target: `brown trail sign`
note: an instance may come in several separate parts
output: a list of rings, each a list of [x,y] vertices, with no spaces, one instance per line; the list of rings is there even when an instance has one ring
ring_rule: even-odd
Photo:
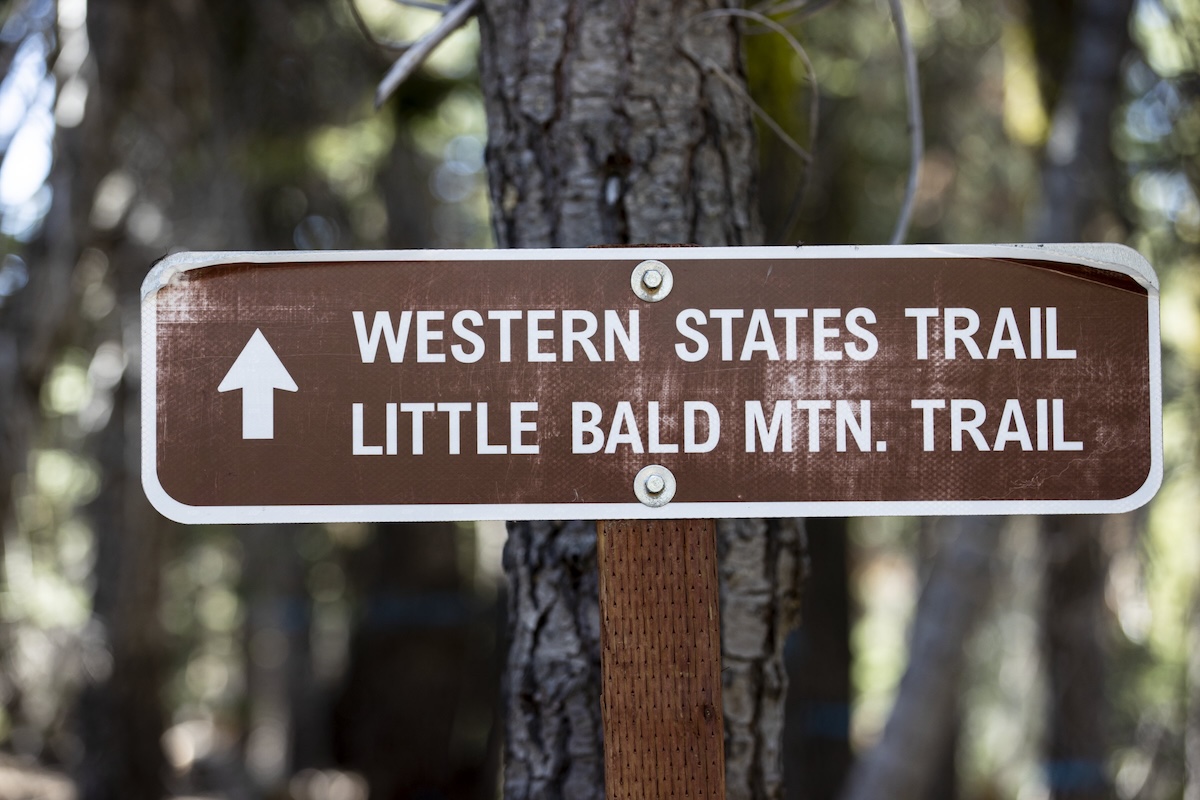
[[[1108,512],[1135,508],[1154,494],[1161,472],[1157,283],[1148,264],[1126,247],[1060,246],[624,249],[533,251],[179,254],[158,265],[144,285],[144,480],[148,496],[163,514],[183,522],[584,518],[616,519],[818,515]]]
[[[178,254],[157,265],[143,286],[143,484],[160,512],[183,523],[220,523],[597,517],[598,526],[606,783],[608,797],[725,795],[714,517],[894,514],[1095,513],[1129,510],[1147,502],[1162,481],[1158,285],[1151,266],[1128,248],[1108,245],[1002,246],[803,248],[638,248],[538,251]]]

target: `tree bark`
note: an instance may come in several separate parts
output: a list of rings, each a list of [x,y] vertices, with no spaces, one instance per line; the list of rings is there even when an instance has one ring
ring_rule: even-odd
[[[600,642],[595,527],[591,522],[576,521],[564,523],[510,522],[503,563],[509,579],[509,653],[503,684],[505,699],[505,746],[504,795],[507,799],[598,800],[604,799],[603,744],[600,714]]]
[[[716,72],[743,81],[736,25],[728,16],[697,20],[696,16],[719,5],[713,0],[600,0],[483,0],[480,13],[482,85],[489,125],[488,162],[494,231],[501,247],[550,247],[632,243],[655,244],[747,245],[761,243],[761,227],[755,210],[753,132],[749,110]],[[507,678],[505,797],[599,798],[604,796],[594,526],[590,523],[517,523],[511,523],[505,561],[510,583],[510,647]],[[728,797],[780,796],[779,735],[786,678],[781,664],[783,638],[795,614],[802,533],[797,523],[740,522],[720,524],[718,549],[756,570],[751,576],[722,585]]]
[[[783,798],[783,774],[782,753],[787,677],[783,661],[784,647],[788,634],[798,624],[800,591],[807,562],[803,522],[793,519],[770,520],[765,519],[719,520],[717,528],[721,590],[723,705],[726,723],[726,790],[729,800]]]
[[[720,5],[712,0],[651,0],[584,2],[577,0],[485,0],[481,13],[481,73],[488,123],[488,164],[495,234],[500,247],[557,247],[623,243],[732,245],[761,243],[761,230],[754,208],[753,132],[748,108],[721,80],[698,63],[696,53],[736,79],[742,80],[736,26],[730,17],[693,22],[696,15]]]
[[[967,660],[963,644],[986,607],[990,597],[994,568],[994,556],[1004,518],[964,517],[946,519],[942,525],[952,526],[952,535],[931,571],[915,616],[909,662],[881,740],[857,764],[844,797],[848,800],[873,800],[884,796],[892,800],[916,800],[926,797],[937,778],[948,740],[956,725],[960,680]]]
[[[1050,700],[1045,748],[1047,780],[1055,800],[1082,800],[1109,797],[1112,790],[1106,762],[1109,754],[1106,724],[1104,589],[1109,561],[1101,545],[1100,517],[1048,517],[1042,521],[1042,543],[1046,569],[1043,617],[1043,646],[1048,667]],[[1122,61],[1130,46],[1128,28],[1133,3],[1129,0],[1082,0],[1075,8],[1073,43],[1044,158],[1042,204],[1035,223],[1035,241],[1054,242],[1109,237],[1119,225],[1114,209],[1120,186],[1109,139],[1119,99]]]

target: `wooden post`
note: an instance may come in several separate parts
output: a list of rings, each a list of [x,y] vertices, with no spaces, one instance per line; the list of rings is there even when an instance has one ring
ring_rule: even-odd
[[[725,798],[724,736],[721,691],[719,605],[715,527],[713,520],[621,521],[598,522],[599,595],[601,616],[602,700],[607,798],[611,800],[630,798]]]

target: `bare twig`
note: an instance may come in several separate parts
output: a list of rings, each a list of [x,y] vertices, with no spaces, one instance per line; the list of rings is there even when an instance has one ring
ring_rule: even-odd
[[[905,21],[901,0],[889,0],[893,20],[905,65],[905,81],[908,110],[908,125],[910,137],[910,168],[903,202],[890,243],[899,244],[906,238],[912,217],[924,151],[923,117],[918,79],[916,55]]]
[[[409,47],[392,66],[378,87],[375,98],[376,108],[380,107],[396,90],[430,55],[450,34],[466,23],[476,10],[479,0],[460,0],[460,2],[448,7],[443,16],[434,27]]]
[[[753,113],[766,124],[793,153],[807,165],[811,163],[812,157],[811,153],[797,142],[794,138],[783,129],[781,125],[752,98],[744,86],[713,61],[706,59],[703,66],[714,74],[749,105]]]
[[[685,26],[684,30],[700,20],[726,16],[732,16],[748,19],[761,25],[784,38],[804,64],[811,87],[809,107],[809,139],[807,148],[801,146],[778,122],[750,97],[744,86],[708,57],[699,57],[694,53],[688,52],[689,56],[713,73],[739,95],[750,107],[753,113],[766,124],[777,137],[806,165],[804,182],[795,199],[784,234],[793,227],[811,182],[811,164],[819,127],[819,97],[815,69],[806,51],[790,31],[778,22],[756,11],[733,8],[723,8],[702,13],[690,19]],[[814,4],[824,4],[835,0],[814,0]]]
[[[942,547],[921,593],[910,636],[908,664],[896,694],[895,704],[879,741],[855,764],[841,795],[848,800],[874,800],[883,796],[893,800],[908,800],[930,796],[937,762],[927,755],[945,752],[957,710],[956,706],[967,661],[964,641],[976,630],[988,607],[996,583],[998,555],[1004,530],[1004,520],[997,517],[944,518],[938,524],[951,536]]]
[[[834,4],[838,0],[769,0],[755,6],[752,10],[763,14],[777,17],[781,15],[796,14],[799,20],[805,19]]]
[[[388,41],[376,36],[363,18],[355,0],[346,0],[353,19],[360,32],[366,39],[379,48],[388,52],[402,52],[409,47],[409,43]]]
[[[444,13],[450,8],[450,4],[446,3],[428,2],[424,2],[421,0],[393,0],[393,2],[401,5]]]

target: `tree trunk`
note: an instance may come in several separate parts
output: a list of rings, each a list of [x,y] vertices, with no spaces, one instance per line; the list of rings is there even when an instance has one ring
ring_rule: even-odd
[[[959,690],[952,699],[951,706],[947,712],[947,730],[942,737],[942,748],[940,753],[931,754],[930,777],[926,796],[940,800],[957,800],[960,794],[959,787],[958,753],[962,729],[963,691],[965,687],[960,680]],[[942,551],[953,540],[957,526],[937,517],[921,519],[918,537],[918,551],[922,567],[921,574],[922,585],[927,583]],[[991,548],[994,560],[1000,547],[998,536],[995,545]],[[994,595],[995,586],[990,582],[985,591]],[[981,623],[976,619],[971,628]],[[963,646],[964,652],[968,644],[964,640]],[[981,610],[981,615],[987,611]]]
[[[604,796],[602,735],[600,713],[600,644],[595,526],[588,522],[574,521],[565,523],[511,522],[504,552],[504,567],[509,579],[509,655],[503,685],[505,708],[504,796],[509,800],[528,798],[601,800]]]
[[[324,2],[214,0],[208,3],[161,3],[144,0],[107,0],[87,5],[88,60],[80,75],[89,86],[86,114],[78,128],[60,131],[54,177],[56,198],[68,203],[72,237],[58,245],[60,229],[47,228],[48,247],[65,251],[50,264],[61,286],[109,290],[118,300],[111,312],[89,315],[79,294],[60,290],[49,299],[69,304],[62,317],[76,320],[74,330],[55,329],[46,346],[62,347],[67,341],[90,352],[103,343],[120,346],[124,367],[113,393],[111,420],[93,445],[105,479],[100,498],[89,511],[96,537],[97,557],[94,622],[111,654],[111,671],[95,673],[80,705],[84,757],[78,769],[82,798],[155,798],[163,796],[164,768],[160,742],[165,717],[160,703],[165,643],[159,627],[159,586],[166,524],[148,505],[138,485],[138,391],[140,287],[147,270],[169,247],[220,249],[291,245],[295,220],[279,220],[279,194],[303,186],[311,208],[330,195],[302,156],[303,133],[331,121],[346,102],[344,86],[330,88],[299,37],[295,18],[323,10]],[[350,82],[360,44],[338,52],[330,36],[321,43],[325,57],[338,56],[342,79]]]
[[[56,172],[68,186],[74,247],[64,257],[79,275],[90,260],[95,274],[84,279],[114,294],[114,309],[72,332],[69,341],[92,352],[103,342],[118,346],[126,363],[112,388],[110,418],[87,447],[99,461],[103,482],[98,498],[87,511],[97,541],[92,626],[110,667],[92,672],[78,704],[84,755],[76,771],[81,800],[160,797],[165,791],[165,765],[160,743],[166,720],[160,699],[166,657],[158,615],[165,523],[148,505],[139,487],[139,411],[136,360],[131,359],[135,341],[126,341],[126,330],[134,331],[140,308],[139,288],[146,269],[154,258],[145,243],[128,236],[125,227],[135,197],[148,205],[159,199],[152,192],[137,195],[139,173],[131,164],[130,150],[140,149],[146,157],[158,147],[178,145],[148,121],[134,123],[125,115],[159,93],[138,80],[139,71],[194,53],[169,48],[174,15],[148,12],[132,3],[112,2],[88,9],[86,32],[95,72],[83,73],[91,85],[85,117],[77,129],[63,133]],[[109,187],[128,186],[127,193],[102,193],[105,179]],[[71,294],[72,314],[80,297]]]
[[[1107,650],[1104,640],[1104,589],[1109,561],[1101,545],[1100,517],[1051,517],[1043,520],[1042,541],[1046,568],[1043,619],[1043,646],[1048,664],[1050,701],[1045,749],[1047,780],[1055,800],[1085,800],[1112,795],[1107,766],[1105,663]],[[1084,0],[1076,4],[1073,46],[1053,119],[1044,165],[1042,206],[1036,219],[1034,240],[1050,242],[1111,238],[1121,230],[1112,199],[1118,196],[1119,184],[1109,137],[1119,98],[1122,60],[1130,47],[1128,29],[1132,0]]]
[[[1130,46],[1128,28],[1133,0],[1082,0],[1076,4],[1074,38],[1071,58],[1054,112],[1042,172],[1042,199],[1033,224],[1033,242],[1064,242],[1112,238],[1119,231],[1115,199],[1121,191],[1111,146],[1112,121],[1119,101],[1122,62]]]
[[[698,54],[729,75],[742,80],[736,25],[729,17],[690,23],[696,15],[719,5],[712,0],[643,0],[585,3],[578,0],[484,0],[481,13],[481,77],[488,121],[488,164],[495,234],[500,247],[557,247],[623,243],[733,245],[761,243],[761,231],[754,208],[753,133],[748,107],[690,54]]]
[[[492,696],[472,697],[470,682],[496,676],[481,668],[486,640],[475,620],[482,608],[468,584],[469,568],[459,563],[456,526],[451,522],[377,526],[373,540],[350,561],[355,586],[363,594],[349,647],[347,673],[334,709],[337,762],[361,773],[370,785],[370,797],[385,800],[422,796],[452,798],[473,796],[480,778],[477,765],[463,758],[463,723],[493,710]]]
[[[768,520],[744,519],[718,521],[718,548],[721,589],[723,706],[726,724],[726,796],[731,800],[784,797],[782,753],[787,677],[783,661],[784,643],[800,617],[799,599],[806,559],[804,525],[796,519]]]
[[[818,800],[837,797],[841,792],[853,761],[850,739],[851,699],[851,612],[848,557],[848,521],[844,518],[822,518],[806,520],[807,543],[811,569],[802,594],[802,621],[788,646],[787,663],[789,682],[785,731],[785,784],[787,800]]]
[[[308,565],[296,550],[297,526],[264,525],[248,527],[239,532],[243,543],[242,593],[246,611],[244,630],[246,696],[244,749],[247,775],[258,792],[269,794],[281,792],[291,776],[301,768],[326,765],[308,739],[313,727],[300,719],[307,714],[320,715],[324,698],[318,694],[312,672],[310,629],[312,606],[306,583]]]
[[[80,800],[115,800],[119,798],[158,798],[164,793],[165,766],[160,741],[166,720],[159,695],[166,657],[158,619],[162,557],[166,524],[141,497],[135,431],[139,429],[136,389],[123,384],[118,390],[112,418],[101,439],[100,451],[105,467],[101,495],[91,509],[97,544],[96,583],[93,626],[111,655],[110,668],[92,674],[80,702],[85,757],[78,772]]]
[[[1046,773],[1053,797],[1076,800],[1109,798],[1112,793],[1106,763],[1108,757],[1107,710],[1105,679],[1107,656],[1104,603],[1108,561],[1101,542],[1100,518],[1077,516],[1043,518],[1042,542],[1046,573],[1044,583],[1042,637],[1049,679],[1048,729],[1045,747]]]
[[[694,17],[718,5],[712,0],[607,0],[586,4],[578,0],[484,0],[480,11],[482,85],[489,125],[488,160],[494,231],[501,247],[550,247],[634,243],[655,244],[748,245],[762,242],[754,199],[753,132],[749,110],[714,70],[743,81],[736,25],[728,16],[698,21]],[[510,582],[510,646],[507,677],[506,797],[603,798],[595,532],[592,523],[520,523],[512,523],[504,559]],[[797,524],[744,521],[719,525],[719,549],[757,571],[722,588],[728,796],[773,797],[780,794],[779,742],[785,681],[781,647],[796,606],[801,538]]]
[[[476,726],[496,725],[498,681],[499,602],[482,599],[471,582],[472,565],[461,558],[463,528],[455,523],[376,524],[365,545],[347,559],[347,575],[359,609],[352,622],[346,669],[333,704],[334,748],[338,765],[360,772],[369,783],[371,797],[379,800],[426,795],[454,798],[494,794],[496,771],[489,743],[476,735]],[[403,95],[387,107],[396,112],[397,139],[380,180],[387,210],[387,246],[402,249],[428,248],[436,244],[432,210],[426,195],[411,188],[429,180],[431,164],[408,139],[410,118],[434,110],[446,91],[412,81],[402,86]]]
[[[844,797],[848,800],[871,800],[885,796],[891,800],[920,800],[927,797],[941,770],[948,742],[957,723],[958,695],[966,658],[964,643],[988,604],[994,571],[994,556],[1004,519],[1000,518],[966,517],[945,519],[941,525],[952,526],[952,535],[931,571],[915,616],[909,662],[881,740],[861,759],[855,769]]]

